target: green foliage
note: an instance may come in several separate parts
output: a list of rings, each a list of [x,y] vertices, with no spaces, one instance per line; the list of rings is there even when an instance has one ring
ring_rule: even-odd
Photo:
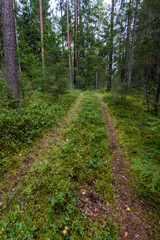
[[[1,109],[0,122],[0,151],[1,153],[0,158],[2,159],[11,153],[19,151],[23,146],[23,148],[29,145],[32,145],[34,140],[38,137],[42,136],[42,130],[48,129],[48,128],[53,126],[53,124],[57,124],[59,119],[62,118],[67,111],[73,103],[77,96],[77,93],[69,93],[60,97],[57,101],[52,95],[48,94],[42,94],[37,92],[31,92],[33,93],[24,99],[24,100],[19,107],[20,108],[12,109],[8,107]],[[4,159],[1,162],[2,166],[4,163]]]
[[[7,204],[4,204],[1,216],[1,230],[0,234],[5,240],[9,235],[14,239],[19,236],[25,239],[24,233],[30,239],[83,239],[117,239],[116,227],[112,219],[109,218],[104,220],[101,215],[97,219],[92,219],[92,224],[87,216],[80,207],[81,186],[85,186],[87,192],[90,188],[100,196],[109,201],[113,201],[113,190],[110,184],[112,180],[112,173],[110,161],[111,157],[108,152],[109,141],[104,124],[104,117],[98,99],[94,96],[86,94],[81,107],[72,120],[70,126],[65,126],[66,130],[61,137],[59,141],[46,151],[46,154],[40,154],[38,159],[27,174],[28,178],[24,178],[22,186],[19,182],[18,194],[13,198],[10,206],[11,210],[9,214]],[[7,202],[11,200],[4,194],[3,202]],[[10,214],[16,215],[15,218],[9,218]],[[66,227],[68,229],[65,235],[63,232]],[[14,226],[16,218],[16,229]],[[93,136],[98,134],[98,138]],[[21,230],[23,234],[19,234]],[[99,166],[96,165],[100,162]]]
[[[144,158],[140,159],[134,159],[133,162],[133,169],[135,169],[139,174],[140,183],[144,184],[149,190],[156,193],[158,190],[160,193],[160,166],[157,161],[157,163],[155,163],[153,159],[159,157],[160,153],[160,151],[155,151],[154,153],[150,154],[146,153],[144,154]]]
[[[155,202],[159,202],[160,192],[160,184],[159,186],[160,178],[160,169],[159,156],[160,152],[159,145],[160,147],[159,116],[156,117],[149,113],[147,113],[147,106],[143,103],[145,102],[143,98],[131,96],[126,96],[125,100],[122,105],[120,100],[117,95],[113,94],[105,94],[102,101],[106,102],[111,112],[114,117],[114,119],[120,140],[125,148],[130,157],[133,164],[132,166],[136,171],[139,184],[139,191],[144,192],[152,198],[153,198]]]
[[[11,106],[10,107],[14,106],[15,100],[11,98],[9,91],[9,89],[4,79],[2,78],[0,78],[0,108],[3,108],[9,106],[7,107]]]

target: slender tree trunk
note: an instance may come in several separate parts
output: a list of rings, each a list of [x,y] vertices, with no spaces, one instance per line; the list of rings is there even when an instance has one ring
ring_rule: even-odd
[[[132,71],[133,65],[132,67],[133,63],[134,48],[135,38],[135,33],[137,21],[138,5],[138,0],[136,0],[136,7],[134,21],[132,35],[131,51],[131,52],[129,60],[129,64],[128,75],[128,94],[130,91],[131,83]]]
[[[77,88],[79,84],[77,81],[78,71],[78,34],[77,25],[78,25],[77,23],[78,19],[77,8],[77,0],[75,0],[75,34],[74,49],[74,82],[75,86],[77,83]]]
[[[39,0],[39,4],[40,18],[40,25],[41,39],[41,47],[42,61],[43,76],[43,78],[45,78],[45,69],[44,54],[44,45],[43,30],[43,23],[42,8],[42,0]]]
[[[19,92],[18,75],[17,67],[16,50],[15,30],[15,23],[13,5],[13,0],[2,0],[2,19],[3,33],[4,51],[5,67],[6,77],[6,81],[9,87],[12,97],[19,100],[20,98]]]
[[[98,88],[98,69],[96,69],[96,73],[95,86],[96,91]],[[101,23],[102,22],[98,21],[98,28],[97,37],[97,41],[101,40],[100,39],[100,35],[99,37],[100,31],[99,32],[101,24]],[[99,59],[99,53],[98,50],[96,56],[97,54],[96,58],[97,62],[98,63],[99,60],[98,57]],[[98,64],[97,63],[97,65],[98,67]]]
[[[159,102],[160,94],[160,67],[158,64],[157,69],[157,88],[155,102],[155,114],[158,115],[158,106],[157,106]]]
[[[17,50],[19,50],[19,42],[17,28],[17,22],[15,17],[15,30],[16,42]],[[18,58],[18,67],[20,74],[21,72],[21,64],[19,56]],[[13,2],[13,10],[15,10],[14,1]],[[17,1],[16,4],[17,6]]]
[[[3,47],[2,32],[2,24],[1,26],[2,20],[2,15],[1,17],[2,9],[2,5],[1,0],[0,1],[0,66],[2,64],[3,67],[4,63],[3,51]]]
[[[95,88],[97,91],[98,87],[98,72],[96,70],[96,75]]]
[[[70,41],[69,26],[69,21],[68,6],[68,0],[66,0],[66,5],[67,19],[67,35],[68,49],[68,59],[69,69],[69,73],[70,85],[72,88],[72,79],[71,64],[71,56],[69,52],[70,50]]]
[[[110,42],[110,46],[109,61],[109,75],[108,79],[107,90],[111,90],[112,78],[113,72],[112,68],[113,60],[113,32],[114,16],[114,0],[112,0],[112,4],[111,15],[111,23],[110,38],[111,38]]]
[[[17,49],[19,52],[19,42],[17,28],[17,22],[15,17],[15,28],[16,42]],[[21,63],[19,55],[18,57],[18,66],[19,74],[21,75],[22,72],[21,67]],[[22,95],[24,99],[24,88],[22,79],[21,78],[20,87],[22,91]],[[14,0],[13,2],[13,8],[15,11]],[[17,1],[15,2],[16,4],[17,7]]]
[[[60,0],[60,6],[61,16],[61,20],[62,34],[62,47],[63,53],[65,48],[64,45],[64,41],[63,34],[64,36],[63,31],[63,27],[62,14],[62,0]]]
[[[126,47],[125,62],[125,80],[128,84],[128,79],[129,73],[130,61],[129,63],[130,59],[131,52],[130,47],[130,43],[131,27],[131,15],[129,12],[128,17],[127,31],[126,42]],[[131,0],[130,0],[129,5],[129,9],[131,6]]]

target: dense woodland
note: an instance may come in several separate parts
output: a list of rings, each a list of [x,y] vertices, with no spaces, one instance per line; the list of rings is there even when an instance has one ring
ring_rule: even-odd
[[[109,4],[100,0],[54,0],[54,10],[50,0],[0,0],[0,165],[1,169],[0,174],[1,183],[0,192],[0,234],[3,239],[86,239],[103,240],[125,238],[130,234],[130,239],[157,239],[157,234],[160,229],[159,225],[160,181],[160,99],[160,0],[111,0]],[[125,177],[125,172],[121,173],[125,179],[129,178],[132,186],[148,210],[147,221],[152,224],[152,231],[146,234],[141,228],[142,236],[138,234],[130,229],[123,229],[119,220],[110,213],[105,213],[105,199],[109,204],[113,201],[116,187],[112,189],[114,170],[114,142],[119,142],[121,150],[128,159],[126,167],[129,172],[129,177]],[[93,214],[92,203],[102,217],[104,221],[97,219],[98,213]],[[113,123],[114,127],[106,130],[105,120]],[[96,208],[92,201],[93,197],[98,198]],[[81,203],[89,201],[87,206],[82,204],[77,208],[79,199]],[[125,206],[126,211],[131,212],[132,206]],[[118,140],[113,141],[114,130]],[[76,195],[77,189],[81,190],[82,194]],[[54,146],[51,151],[50,146],[52,141]],[[102,209],[97,208],[101,201]],[[124,157],[116,153],[120,159]],[[130,219],[130,224],[136,220]],[[91,217],[95,217],[95,223]],[[108,109],[106,114],[104,108]],[[115,209],[124,208],[120,206]],[[44,218],[42,212],[46,214]]]
[[[122,94],[127,94],[135,92],[145,95],[149,110],[154,106],[154,110],[157,115],[158,107],[160,87],[159,66],[160,62],[159,55],[159,40],[160,36],[159,25],[159,14],[160,4],[158,0],[150,1],[151,0],[137,1],[132,0],[128,1],[122,0],[112,1],[112,5],[103,4],[103,1],[79,1],[77,2],[55,1],[56,9],[55,14],[51,9],[49,0],[40,1],[35,0],[29,1],[14,1],[14,10],[15,18],[10,20],[15,27],[14,33],[16,41],[18,66],[19,86],[15,86],[21,97],[30,90],[35,90],[51,92],[55,94],[65,90],[68,86],[80,89],[102,89],[115,90]],[[3,85],[4,70],[3,69],[5,60],[4,56],[2,34],[2,24],[1,27],[0,48],[1,78],[1,84]],[[4,33],[4,42],[7,37]],[[4,25],[6,16],[3,17]],[[9,81],[8,84],[12,85]],[[3,91],[2,95],[4,99]]]

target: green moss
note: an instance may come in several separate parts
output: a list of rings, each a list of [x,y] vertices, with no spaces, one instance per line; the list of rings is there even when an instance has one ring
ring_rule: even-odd
[[[68,110],[73,104],[79,93],[76,91],[74,92],[70,92],[66,94],[61,96],[58,100],[54,99],[52,95],[48,94],[33,93],[29,100],[24,99],[18,109],[2,108],[0,118],[0,158],[1,176],[6,171],[8,171],[16,162],[21,160],[22,157],[25,158],[25,156],[20,156],[13,158],[13,154],[17,153],[21,149],[23,149],[29,146],[32,146],[36,138],[41,137],[44,132],[48,129],[55,127],[60,119],[66,114]],[[12,156],[12,159],[9,157]]]
[[[107,93],[109,94],[104,95],[102,99],[107,104],[112,120],[114,123],[118,137],[119,142],[122,146],[122,150],[127,156],[129,160],[126,164],[127,169],[132,168],[132,180],[136,181],[135,186],[138,194],[148,200],[157,212],[154,217],[157,216],[157,223],[153,225],[155,229],[159,228],[158,226],[158,222],[160,210],[159,206],[160,200],[160,164],[159,160],[160,150],[160,128],[159,121],[160,123],[160,118],[152,115],[152,113],[147,112],[147,107],[144,103],[144,98],[137,96],[126,96],[122,102],[118,95]],[[154,215],[154,210],[151,215]]]
[[[112,220],[108,219],[104,229],[103,226],[106,220],[101,219],[91,222],[87,216],[79,208],[79,201],[80,187],[84,185],[86,189],[91,188],[107,201],[113,201],[113,190],[110,184],[112,180],[111,156],[109,152],[110,149],[108,136],[106,130],[104,117],[98,99],[94,96],[87,93],[78,112],[73,119],[70,126],[66,126],[66,130],[60,138],[57,144],[52,146],[52,149],[48,149],[46,154],[39,159],[28,172],[27,176],[17,185],[18,193],[12,200],[10,206],[3,206],[2,213],[2,222],[1,235],[4,239],[11,235],[14,240],[19,233],[19,239],[25,239],[25,235],[30,239],[91,239],[116,239],[116,228]],[[12,213],[17,215],[15,221],[8,216]],[[69,229],[64,236],[63,232],[66,225]],[[17,201],[19,206],[17,211]],[[16,227],[12,227],[15,223]]]

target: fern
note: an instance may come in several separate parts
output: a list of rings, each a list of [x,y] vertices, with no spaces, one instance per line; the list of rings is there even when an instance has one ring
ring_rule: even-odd
[[[160,165],[156,164],[147,154],[144,159],[138,159],[134,160],[133,164],[132,165],[133,169],[137,171],[139,174],[140,179],[142,183],[143,184],[150,190],[153,192],[160,191]]]

